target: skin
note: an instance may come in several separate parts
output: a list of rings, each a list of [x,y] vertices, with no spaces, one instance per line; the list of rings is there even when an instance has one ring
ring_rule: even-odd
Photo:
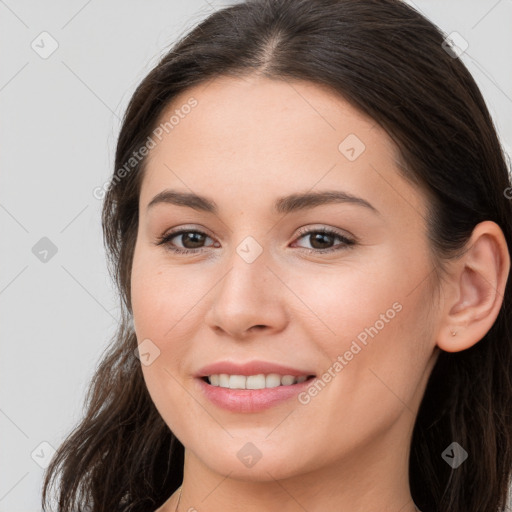
[[[151,150],[140,193],[138,233],[133,262],[131,287],[134,324],[139,343],[148,338],[161,351],[151,364],[141,366],[149,392],[164,421],[185,446],[183,493],[179,510],[301,512],[336,510],[351,512],[414,512],[408,479],[409,445],[419,404],[439,350],[461,351],[479,341],[496,321],[511,262],[503,235],[494,222],[482,222],[475,229],[465,256],[450,262],[443,280],[437,279],[426,233],[426,195],[398,174],[397,152],[385,130],[331,91],[307,82],[285,82],[253,76],[244,78],[221,77],[183,92],[162,114],[163,121],[192,96],[199,104]],[[193,375],[204,365],[219,360],[246,361],[256,359],[278,362],[322,376],[365,329],[375,324],[397,302],[402,307],[350,361],[307,405],[293,398],[259,413],[235,413],[218,408],[201,395]],[[290,193],[339,189],[365,199],[380,212],[352,203],[329,204],[285,215],[272,212],[273,201]],[[147,211],[147,205],[156,194],[167,188],[204,195],[218,203],[218,215],[162,202]],[[156,244],[158,237],[177,227],[207,233],[202,246],[178,235],[166,246]],[[316,245],[314,235],[297,233],[300,227],[331,228],[357,242],[347,248],[335,235]],[[337,147],[350,134],[355,134],[367,148],[352,162]],[[251,264],[244,260],[235,250],[250,235],[264,250]],[[236,454],[249,441],[263,454],[256,464],[247,468]],[[175,492],[157,512],[174,512],[178,498]],[[168,248],[198,247],[196,254],[173,254]],[[317,251],[323,247],[340,249],[324,255]]]

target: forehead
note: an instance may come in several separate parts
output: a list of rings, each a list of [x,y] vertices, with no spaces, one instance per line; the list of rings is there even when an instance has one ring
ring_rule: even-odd
[[[177,96],[161,115],[158,124],[164,130],[163,137],[168,147],[180,145],[185,142],[190,147],[228,152],[252,151],[260,156],[271,153],[275,157],[275,152],[289,152],[293,145],[295,154],[304,154],[329,149],[329,154],[339,157],[338,143],[351,134],[370,145],[387,145],[391,155],[394,149],[385,132],[378,127],[374,120],[364,115],[327,87],[303,81],[287,81],[256,77],[235,78],[222,76],[188,89]],[[197,104],[193,109],[186,106],[194,99]],[[173,118],[172,127],[164,124]],[[326,141],[319,147],[320,140]]]
[[[309,82],[273,80],[259,77],[240,78],[220,77],[183,91],[161,114],[157,127],[160,138],[153,136],[155,147],[150,151],[141,192],[141,204],[147,204],[155,194],[166,188],[172,188],[207,196],[215,195],[215,201],[220,204],[232,204],[237,200],[245,206],[252,205],[256,207],[292,192],[337,188],[358,196],[362,195],[379,209],[395,214],[410,214],[410,208],[424,212],[424,201],[420,193],[397,173],[397,149],[385,131],[373,120],[353,107],[339,95],[328,89]]]

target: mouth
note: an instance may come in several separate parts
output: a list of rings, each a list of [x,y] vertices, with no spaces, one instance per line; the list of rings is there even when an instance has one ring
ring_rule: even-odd
[[[276,361],[254,360],[244,362],[229,360],[224,360],[211,363],[198,370],[194,380],[199,392],[214,405],[223,409],[238,413],[256,413],[280,404],[284,404],[301,393],[316,380],[316,375],[311,367],[307,369],[301,365],[295,367],[284,365]]]
[[[235,413],[255,413],[262,412],[275,406],[286,403],[299,396],[316,380],[316,376],[312,374],[298,376],[274,374],[239,375],[221,374],[199,376],[194,380],[198,385],[198,391],[211,403],[217,407]]]

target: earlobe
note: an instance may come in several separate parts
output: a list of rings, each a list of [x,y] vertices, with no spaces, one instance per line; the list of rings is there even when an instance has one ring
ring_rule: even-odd
[[[506,241],[500,227],[492,221],[485,221],[475,226],[465,252],[450,270],[451,275],[447,285],[451,288],[445,295],[448,299],[443,306],[445,308],[437,337],[437,346],[446,352],[457,352],[471,347],[483,338],[495,322],[502,305],[504,292],[510,269],[510,257]]]

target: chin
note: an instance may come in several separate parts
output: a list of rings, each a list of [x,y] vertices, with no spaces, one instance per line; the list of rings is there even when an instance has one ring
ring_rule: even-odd
[[[268,432],[259,438],[248,436],[241,438],[235,438],[223,443],[216,443],[211,447],[203,441],[198,451],[191,447],[194,458],[199,459],[201,464],[207,466],[210,470],[237,480],[257,481],[264,482],[276,479],[284,479],[295,476],[304,472],[306,463],[303,452],[296,446],[285,447],[282,442],[263,439]]]

